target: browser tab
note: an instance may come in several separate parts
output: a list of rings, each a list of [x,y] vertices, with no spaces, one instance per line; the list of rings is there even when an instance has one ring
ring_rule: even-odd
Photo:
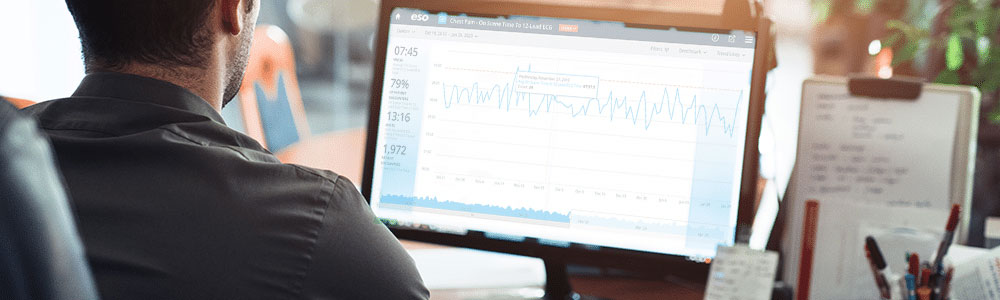
[[[447,20],[448,16],[447,13],[443,12],[440,12],[437,17],[437,23],[442,25],[447,24]]]

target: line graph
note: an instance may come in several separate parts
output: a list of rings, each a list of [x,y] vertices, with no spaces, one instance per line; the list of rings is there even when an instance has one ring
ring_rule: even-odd
[[[413,193],[388,193],[390,202],[410,197],[399,205],[499,215],[531,219],[550,217],[539,213],[565,213],[579,209],[613,212],[623,216],[672,217],[677,220],[685,220],[692,199],[700,197],[691,194],[692,186],[709,185],[723,190],[731,185],[730,176],[712,176],[725,173],[732,164],[727,157],[700,156],[696,153],[726,153],[736,149],[739,113],[744,107],[743,86],[711,84],[698,75],[676,74],[672,77],[657,76],[653,73],[634,74],[586,65],[565,66],[558,63],[506,62],[477,58],[443,58],[435,62],[424,86],[427,92],[420,158]],[[633,228],[638,220],[614,220],[591,223],[602,227]],[[670,195],[682,200],[652,201],[645,198],[619,196],[624,193]],[[567,192],[566,186],[584,186],[585,192]],[[715,171],[695,174],[695,166]],[[471,174],[471,178],[460,179],[467,176],[440,176],[443,174]],[[534,182],[527,188],[517,188],[517,183]],[[476,184],[473,179],[479,179],[492,184]],[[491,183],[509,181],[506,185]]]
[[[670,88],[664,88],[658,102],[650,99],[645,89],[637,97],[617,96],[614,90],[607,92],[607,96],[598,98],[596,94],[601,80],[595,76],[597,84],[573,83],[572,77],[592,77],[580,75],[533,72],[530,65],[524,72],[518,67],[509,83],[486,84],[474,83],[470,86],[441,84],[443,102],[445,108],[450,108],[457,104],[495,104],[498,110],[509,112],[523,105],[527,110],[528,116],[536,116],[542,113],[553,113],[555,109],[566,109],[571,117],[590,116],[594,115],[607,116],[609,121],[615,121],[616,117],[628,120],[633,124],[648,130],[656,118],[663,116],[670,120],[683,124],[704,125],[706,135],[710,134],[714,123],[718,122],[723,135],[732,137],[736,131],[736,119],[743,93],[740,89],[732,115],[724,115],[718,103],[711,104],[711,107],[700,103],[697,95],[692,95],[690,101],[681,100],[680,88],[674,88],[671,98]],[[554,85],[559,88],[585,89],[575,95],[557,94],[533,91],[539,86],[550,89]],[[520,75],[526,73],[550,74],[547,80],[524,80]],[[517,87],[529,87],[531,91],[520,91]],[[594,90],[595,96],[587,95],[590,90]],[[571,79],[566,79],[559,76],[565,76]]]
[[[569,223],[570,219],[569,215],[555,212],[525,208],[518,208],[507,206],[476,204],[472,204],[443,200],[439,200],[435,197],[413,197],[397,195],[383,195],[381,199],[382,203],[419,207],[476,213],[510,217],[547,221],[565,223]]]

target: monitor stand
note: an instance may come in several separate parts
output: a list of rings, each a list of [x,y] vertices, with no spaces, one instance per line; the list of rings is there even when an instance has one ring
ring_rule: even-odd
[[[602,298],[580,295],[573,291],[567,272],[566,264],[561,261],[550,259],[543,259],[546,273],[545,295],[543,299],[548,300],[598,300]]]

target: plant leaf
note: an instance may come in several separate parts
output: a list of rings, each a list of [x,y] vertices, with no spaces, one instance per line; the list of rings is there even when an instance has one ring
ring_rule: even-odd
[[[953,70],[944,70],[935,78],[934,82],[938,83],[947,84],[959,84],[960,79],[957,73]]]
[[[988,38],[981,36],[976,41],[976,47],[980,66],[984,65],[989,62],[989,57],[988,55],[990,51],[990,41]]]
[[[886,24],[887,29],[893,30],[897,30],[903,34],[903,37],[908,40],[912,40],[917,39],[919,34],[919,30],[912,25],[900,20],[888,20]]]
[[[986,10],[986,17],[987,21],[985,27],[986,25],[986,33],[992,32],[996,32],[1000,26],[1000,18],[996,17],[1000,14],[1000,8],[991,8]]]
[[[911,26],[909,24],[901,20],[895,19],[891,19],[893,20],[888,20],[886,23],[886,27],[889,29],[895,29],[902,30],[906,27],[907,27]]]
[[[979,75],[981,82],[979,85],[981,92],[986,93],[991,93],[996,91],[1000,86],[1000,64],[993,62],[995,63],[989,63],[978,69],[983,74]]]
[[[947,45],[946,52],[946,65],[949,70],[953,71],[958,69],[962,65],[964,57],[962,51],[962,44],[961,37],[957,34],[953,33],[950,37]]]
[[[992,79],[987,79],[982,83],[981,90],[984,93],[988,93],[995,92],[1000,84],[1000,80]]]
[[[990,16],[987,14],[980,14],[978,18],[976,18],[975,23],[975,27],[978,34],[979,35],[985,35],[988,33],[987,30],[987,25],[989,21]]]
[[[916,55],[918,43],[917,42],[907,41],[903,46],[893,57],[891,64],[895,66],[905,62],[913,60]]]
[[[902,34],[901,32],[897,31],[895,31],[883,40],[883,47],[895,47],[897,43],[901,40]]]
[[[826,21],[829,17],[831,13],[832,6],[831,2],[825,1],[814,2],[813,9],[813,14],[815,17],[814,24],[820,24]]]
[[[856,0],[855,3],[855,12],[856,12],[862,15],[866,15],[870,14],[873,10],[873,8],[875,0]]]

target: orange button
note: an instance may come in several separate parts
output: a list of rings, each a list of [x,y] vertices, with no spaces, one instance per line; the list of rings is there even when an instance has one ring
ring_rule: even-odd
[[[559,26],[558,31],[563,32],[578,32],[578,26],[576,25],[559,24]]]

